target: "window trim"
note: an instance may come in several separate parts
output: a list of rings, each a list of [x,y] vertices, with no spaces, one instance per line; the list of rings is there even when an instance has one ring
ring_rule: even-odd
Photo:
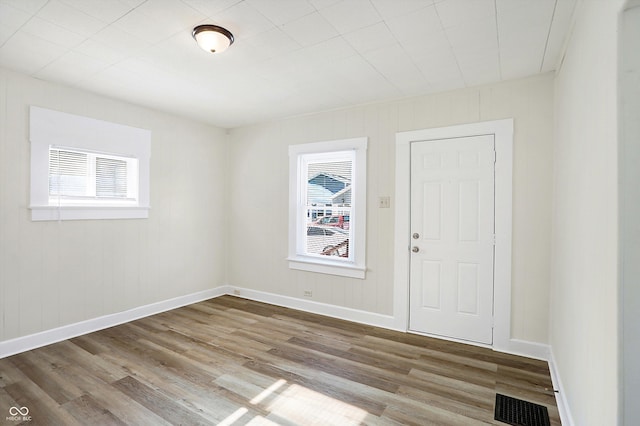
[[[289,268],[300,270],[363,279],[365,278],[366,268],[366,156],[368,137],[355,138],[302,144],[289,146],[289,254],[288,258]],[[305,232],[306,226],[299,211],[302,206],[301,200],[302,196],[299,183],[305,177],[301,176],[302,170],[302,160],[305,155],[346,151],[355,150],[352,183],[352,198],[350,218],[350,226],[353,230],[350,249],[353,254],[352,260],[334,260],[302,255],[298,253],[298,243],[300,238],[300,232]]]
[[[133,219],[148,218],[150,206],[150,158],[151,132],[147,130],[42,108],[31,105],[30,115],[31,169],[30,206],[32,221],[96,219]],[[97,199],[95,203],[85,203],[78,205],[53,204],[49,198],[49,146],[62,147],[95,153],[108,153],[112,155],[138,159],[138,203],[125,202],[119,203],[110,198],[104,201]]]

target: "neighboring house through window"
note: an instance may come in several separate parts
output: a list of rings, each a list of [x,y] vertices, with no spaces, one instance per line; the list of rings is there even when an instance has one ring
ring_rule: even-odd
[[[289,146],[290,164],[290,201],[289,266],[294,269],[360,278],[365,277],[366,184],[366,158],[367,138],[350,139]]]

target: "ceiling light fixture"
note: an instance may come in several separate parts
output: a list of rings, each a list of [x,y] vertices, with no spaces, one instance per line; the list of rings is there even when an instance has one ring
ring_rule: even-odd
[[[204,50],[211,53],[220,53],[226,50],[234,41],[234,37],[232,33],[226,29],[222,27],[214,25],[201,25],[194,28],[192,34],[198,45]]]

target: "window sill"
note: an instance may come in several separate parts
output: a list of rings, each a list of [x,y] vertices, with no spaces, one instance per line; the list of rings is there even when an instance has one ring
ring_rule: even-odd
[[[346,263],[338,261],[323,260],[307,257],[297,256],[299,257],[289,257],[288,260],[290,269],[334,275],[361,279],[365,279],[366,268],[358,266],[352,263]]]
[[[146,206],[30,206],[32,221],[82,220],[109,219],[148,219],[150,207]]]

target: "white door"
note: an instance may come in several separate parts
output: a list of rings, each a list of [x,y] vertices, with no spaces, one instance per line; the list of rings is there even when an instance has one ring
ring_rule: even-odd
[[[410,330],[488,344],[492,344],[494,260],[494,184],[495,148],[493,135],[478,136],[411,143],[411,235],[410,288]]]

